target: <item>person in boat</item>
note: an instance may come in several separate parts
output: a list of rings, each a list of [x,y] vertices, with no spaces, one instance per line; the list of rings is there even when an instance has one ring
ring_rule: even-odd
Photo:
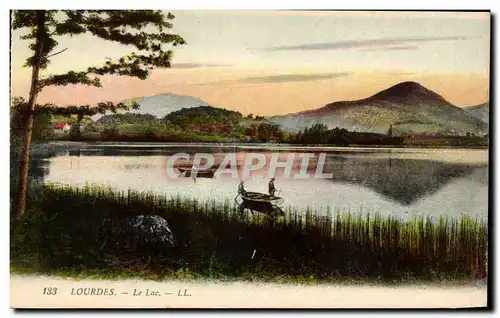
[[[196,182],[196,178],[198,171],[198,167],[197,169],[196,165],[193,165],[191,170],[191,174],[190,174],[194,182],[195,184]]]
[[[271,197],[274,197],[275,195],[276,189],[274,183],[275,178],[273,176],[270,180],[269,185],[269,193]]]
[[[244,183],[245,182],[241,181],[238,187],[238,194],[243,195],[247,194],[246,193],[246,192],[244,188]]]

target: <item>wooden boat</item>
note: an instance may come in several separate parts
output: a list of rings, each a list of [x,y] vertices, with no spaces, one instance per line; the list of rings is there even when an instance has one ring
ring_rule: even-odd
[[[267,214],[273,217],[278,216],[284,216],[285,214],[280,206],[283,202],[283,199],[281,197],[271,196],[267,194],[255,192],[246,192],[245,194],[237,196],[235,199],[235,201],[238,206],[241,214],[246,208],[252,212],[259,212]],[[238,201],[238,197],[242,198]]]
[[[216,170],[214,169],[194,169],[197,170],[196,177],[197,178],[213,178]],[[193,170],[192,167],[179,167],[177,168],[180,172],[180,173],[184,175],[184,177],[191,177],[191,174]]]

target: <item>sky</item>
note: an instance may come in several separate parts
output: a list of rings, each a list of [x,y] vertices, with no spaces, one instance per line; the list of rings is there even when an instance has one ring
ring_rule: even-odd
[[[94,104],[101,101],[116,101],[165,93],[171,93],[199,98],[214,106],[255,114],[266,115],[282,114],[317,108],[335,101],[365,98],[402,81],[415,81],[436,92],[452,103],[460,107],[475,105],[488,101],[489,91],[490,14],[482,12],[376,12],[294,11],[214,11],[174,11],[173,32],[178,33],[187,41],[187,45],[175,48],[171,69],[154,69],[147,80],[107,76],[102,79],[103,88],[84,87],[80,85],[46,88],[39,96],[38,103],[52,102],[60,105],[73,104]],[[104,41],[89,35],[58,38],[59,45],[55,52],[67,48],[64,53],[54,56],[44,75],[55,74],[71,70],[82,70],[91,65],[99,66],[109,58],[117,58],[133,51],[131,47]],[[16,30],[12,33],[11,56],[11,90],[13,96],[28,96],[31,70],[22,66],[30,53],[27,41],[18,39],[24,32]]]

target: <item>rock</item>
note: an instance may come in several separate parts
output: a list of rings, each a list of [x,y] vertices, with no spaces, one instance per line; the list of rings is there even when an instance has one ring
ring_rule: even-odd
[[[131,217],[127,219],[126,234],[131,238],[133,242],[140,245],[149,244],[162,244],[175,245],[175,242],[173,234],[166,220],[158,215],[136,215],[138,216]]]

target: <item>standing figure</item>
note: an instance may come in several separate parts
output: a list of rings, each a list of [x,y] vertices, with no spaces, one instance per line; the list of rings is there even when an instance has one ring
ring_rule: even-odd
[[[242,195],[242,196],[246,194],[246,192],[244,188],[244,183],[245,182],[241,181],[238,187],[238,194]]]
[[[190,175],[194,182],[195,184],[196,182],[196,178],[198,171],[198,169],[195,164],[194,166],[193,164]]]
[[[275,195],[276,189],[274,183],[275,178],[273,176],[270,180],[269,185],[269,193],[271,197],[274,197]]]
[[[244,182],[242,181],[240,181],[238,188],[238,194],[236,198],[235,197],[235,201],[238,196],[244,196],[246,195],[246,191],[244,188]],[[238,210],[241,216],[242,215],[243,215],[245,208],[244,201],[244,199],[242,203],[238,203]]]

